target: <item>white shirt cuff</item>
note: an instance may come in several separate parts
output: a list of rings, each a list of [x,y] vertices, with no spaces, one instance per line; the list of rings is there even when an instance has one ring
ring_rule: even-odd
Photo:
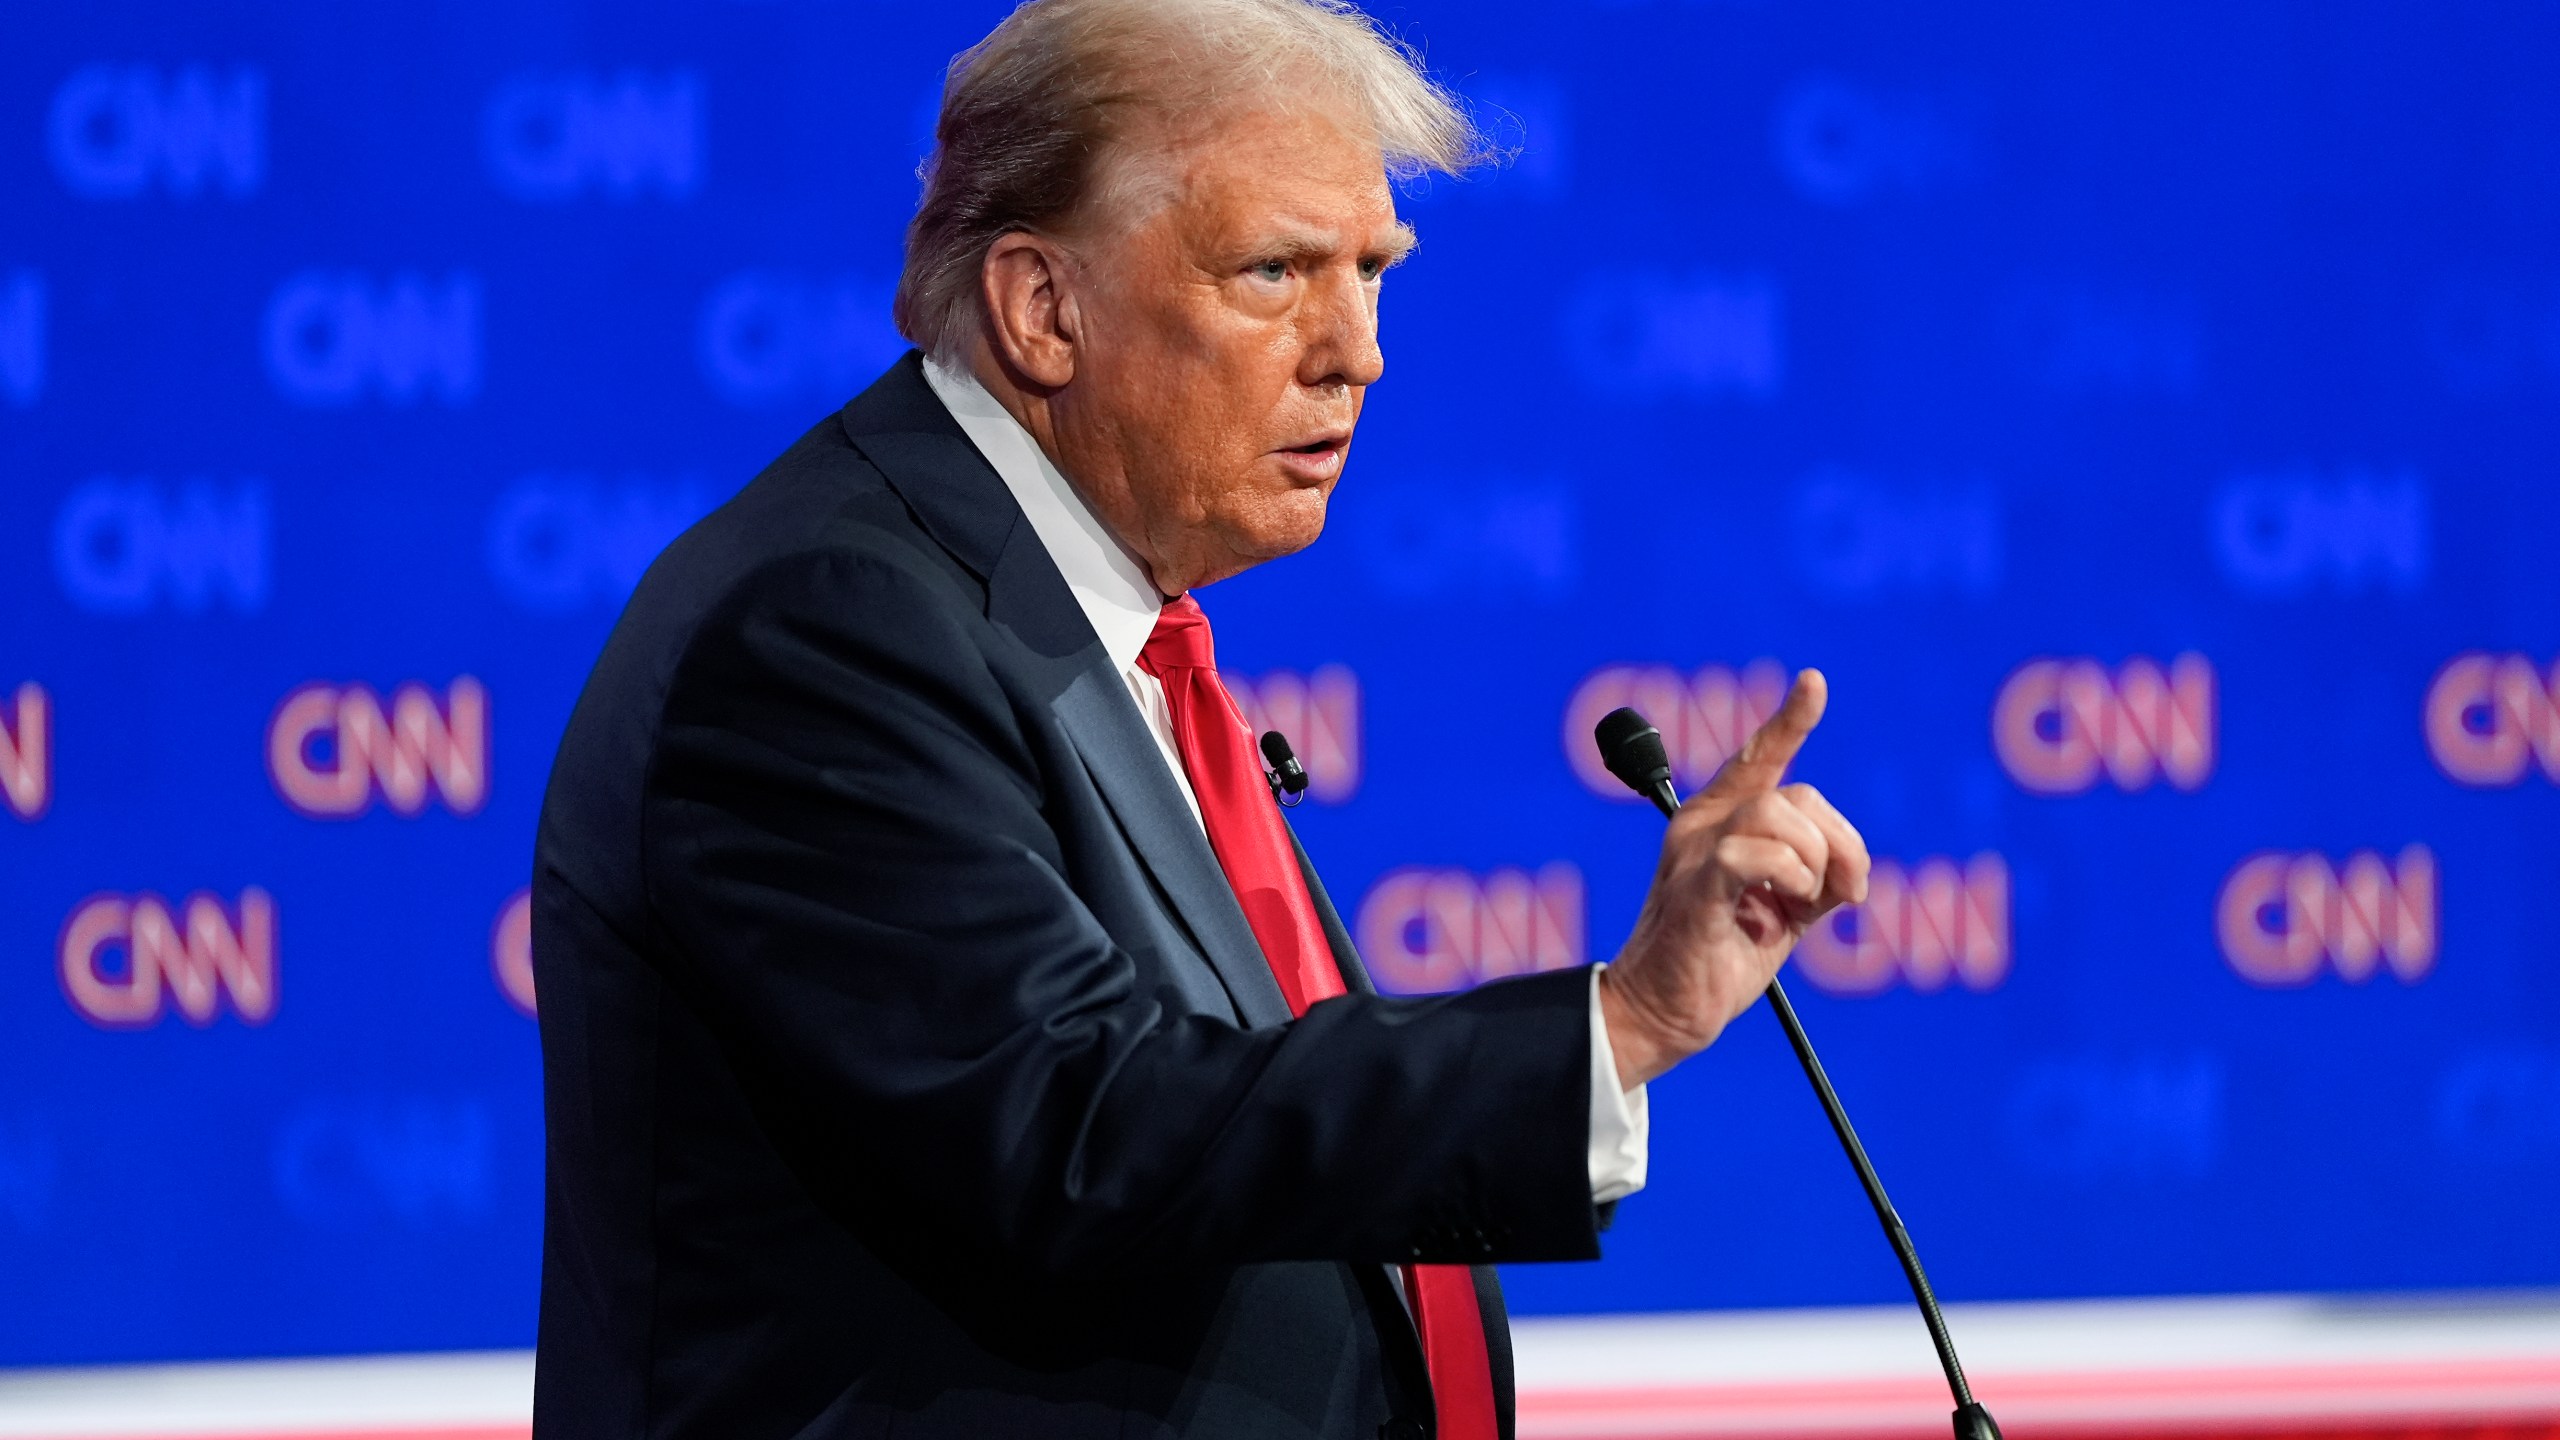
[[[1646,1181],[1649,1149],[1649,1115],[1646,1086],[1622,1090],[1600,1000],[1598,976],[1606,964],[1593,965],[1590,1004],[1591,1065],[1588,1171],[1594,1204],[1617,1201],[1643,1188]]]

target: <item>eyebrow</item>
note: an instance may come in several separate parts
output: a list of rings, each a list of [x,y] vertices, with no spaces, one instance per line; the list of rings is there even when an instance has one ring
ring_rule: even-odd
[[[1338,252],[1341,247],[1331,234],[1319,231],[1290,229],[1274,234],[1264,243],[1253,247],[1254,254],[1293,260],[1306,260]],[[1361,247],[1363,253],[1384,253],[1390,266],[1399,263],[1419,245],[1419,237],[1411,226],[1400,220],[1392,225],[1376,245]]]

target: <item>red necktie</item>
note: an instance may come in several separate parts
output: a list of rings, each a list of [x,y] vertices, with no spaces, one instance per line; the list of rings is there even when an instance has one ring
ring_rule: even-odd
[[[1197,799],[1209,842],[1294,1016],[1346,991],[1264,772],[1251,728],[1217,677],[1211,628],[1196,602],[1186,595],[1165,605],[1137,664],[1165,690],[1175,744]],[[1441,1440],[1497,1440],[1496,1412],[1483,1324],[1470,1269],[1460,1265],[1412,1265],[1403,1273],[1430,1375]]]

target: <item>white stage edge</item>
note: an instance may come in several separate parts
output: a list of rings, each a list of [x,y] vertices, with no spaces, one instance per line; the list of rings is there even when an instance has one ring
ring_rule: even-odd
[[[1981,1397],[2013,1436],[2560,1423],[2560,1292],[2384,1298],[2258,1297],[1950,1306],[1948,1316]],[[1521,1320],[1516,1325],[1522,1440],[1669,1440],[1673,1437],[1944,1437],[1949,1406],[1922,1328],[1908,1306]],[[528,1352],[482,1353],[0,1371],[0,1440],[519,1440],[527,1433],[533,1366]]]
[[[2259,1297],[1951,1306],[1946,1313],[1976,1395],[2011,1434],[2382,1428],[2560,1421],[2560,1293],[2374,1298]],[[1522,1440],[1665,1440],[1669,1437],[1947,1436],[1951,1403],[1924,1330],[1911,1306],[1532,1321],[1518,1326]]]

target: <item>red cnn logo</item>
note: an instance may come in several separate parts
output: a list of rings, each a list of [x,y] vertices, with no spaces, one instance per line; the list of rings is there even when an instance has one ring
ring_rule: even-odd
[[[1344,803],[1356,792],[1361,774],[1360,689],[1355,673],[1340,664],[1326,664],[1303,676],[1290,670],[1273,671],[1249,680],[1221,674],[1221,678],[1257,736],[1274,729],[1286,736],[1309,777],[1308,796],[1324,804]]]
[[[1595,671],[1581,682],[1567,703],[1562,738],[1568,762],[1587,789],[1602,797],[1631,803],[1643,800],[1608,772],[1597,751],[1592,732],[1598,720],[1621,705],[1635,707],[1662,732],[1678,785],[1685,791],[1701,786],[1781,705],[1788,686],[1788,674],[1772,659],[1759,659],[1737,671],[1721,665],[1707,665],[1686,678],[1668,666],[1615,665]]]
[[[2476,652],[2460,655],[2446,665],[2431,684],[2425,700],[2424,725],[2429,753],[2442,771],[2458,783],[2482,788],[2512,786],[2525,778],[2529,762],[2537,762],[2546,779],[2560,785],[2560,661],[2555,661],[2546,680],[2525,655],[2496,656]]]
[[[2045,795],[2079,794],[2095,787],[2102,773],[2121,790],[2133,793],[2161,780],[2180,790],[2199,790],[2211,776],[2215,760],[2215,679],[2210,663],[2201,655],[2185,652],[2164,668],[2147,657],[2131,657],[2111,675],[2095,659],[2036,659],[2022,666],[2004,683],[1995,701],[1992,725],[1995,750],[2010,776],[2027,791]]]
[[[1999,854],[1984,851],[1961,863],[1949,857],[1930,857],[1910,866],[1882,857],[1872,863],[1868,901],[1831,912],[1806,932],[1793,960],[1818,988],[1837,996],[1876,995],[1899,981],[1923,993],[1942,990],[1952,978],[1977,993],[1997,989],[2011,970],[2010,876]]]
[[[2314,979],[2326,963],[2349,983],[2362,983],[2385,965],[2405,983],[2417,983],[2432,969],[2438,949],[2437,864],[2427,846],[2411,845],[2402,850],[2395,866],[2373,851],[2358,851],[2339,866],[2319,854],[2261,853],[2244,860],[2225,881],[2216,907],[2217,932],[2227,963],[2244,979],[2263,988],[2298,987]]]
[[[235,918],[213,895],[198,892],[185,902],[183,924],[159,895],[99,895],[82,902],[65,924],[58,943],[61,985],[72,1007],[91,1023],[106,1028],[141,1028],[158,1022],[169,1000],[189,1023],[201,1028],[215,1020],[221,994],[228,992],[231,1011],[247,1024],[262,1024],[275,1013],[277,993],[276,917],[273,899],[263,889],[250,887],[241,892]],[[110,962],[116,950],[123,954],[121,967]]]
[[[491,935],[491,968],[499,989],[509,1002],[528,1017],[537,1014],[534,972],[532,962],[532,910],[530,890],[520,890],[503,905]]]
[[[0,711],[0,788],[11,811],[22,820],[32,821],[41,817],[50,805],[50,698],[41,687],[29,681],[18,686],[9,711]]]
[[[1371,889],[1360,908],[1356,932],[1361,953],[1382,990],[1405,994],[1442,993],[1508,975],[1567,968],[1584,963],[1584,883],[1577,867],[1556,861],[1531,874],[1515,868],[1497,869],[1480,877],[1461,868],[1407,867],[1390,872]]]
[[[393,813],[412,818],[425,810],[431,787],[455,815],[472,815],[485,802],[488,780],[488,697],[480,683],[467,675],[452,682],[441,710],[428,687],[414,682],[397,687],[388,709],[368,687],[307,684],[292,691],[279,706],[268,729],[267,767],[278,793],[296,812],[312,818],[349,818],[369,810],[377,793]]]

